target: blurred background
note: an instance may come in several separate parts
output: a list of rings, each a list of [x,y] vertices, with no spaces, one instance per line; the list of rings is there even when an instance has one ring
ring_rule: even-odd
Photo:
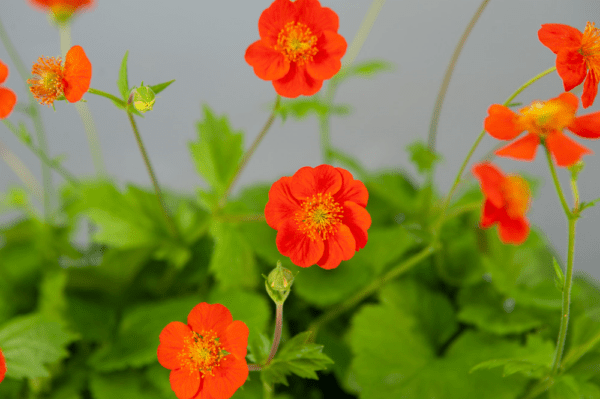
[[[201,105],[207,103],[218,114],[228,114],[233,128],[244,131],[247,148],[266,121],[275,93],[271,83],[257,78],[243,59],[247,46],[258,39],[258,18],[271,1],[248,0],[235,2],[183,0],[158,1],[136,0],[97,0],[95,7],[79,14],[72,23],[72,44],[82,45],[94,67],[91,87],[117,94],[116,79],[124,52],[129,50],[129,85],[154,84],[175,79],[175,83],[159,95],[153,111],[137,122],[161,186],[191,195],[202,183],[188,153],[188,142],[197,136],[195,125],[201,116]],[[354,111],[348,116],[332,119],[332,144],[355,156],[369,169],[412,169],[404,148],[417,139],[426,140],[432,110],[447,63],[467,23],[481,2],[477,0],[387,0],[356,61],[378,58],[394,63],[394,70],[371,79],[352,79],[341,85],[335,101],[349,104]],[[555,64],[555,55],[538,41],[537,32],[542,23],[564,23],[583,31],[587,20],[600,24],[600,5],[597,0],[491,0],[474,29],[460,57],[447,94],[438,129],[437,149],[444,156],[435,178],[441,194],[447,193],[466,153],[481,130],[490,103],[502,103],[522,83]],[[317,120],[312,118],[302,121],[276,121],[238,181],[234,192],[244,185],[259,181],[272,182],[306,165],[315,166],[321,163]],[[125,114],[104,98],[85,94],[96,124],[107,172],[119,183],[151,184]],[[28,68],[41,56],[60,56],[59,31],[49,23],[44,13],[32,8],[26,0],[1,0],[0,17]],[[94,169],[81,119],[72,104],[56,103],[56,111],[41,107],[52,157],[65,154],[64,166],[80,178],[93,177]],[[541,150],[534,162],[526,163],[505,159],[495,160],[506,173],[523,172],[543,179],[529,214],[532,224],[544,232],[562,257],[566,253],[567,227]],[[600,280],[600,207],[588,209],[578,227],[574,268]],[[350,44],[372,2],[365,0],[321,0],[322,5],[332,8],[340,17],[340,32]],[[585,156],[586,170],[581,174],[579,187],[583,201],[600,197],[600,157]],[[546,100],[562,92],[562,82],[554,72],[524,91],[516,100],[526,104],[535,99]],[[40,161],[2,125],[0,140],[22,159],[41,181]],[[0,47],[0,58],[12,71],[4,85],[15,91],[21,101],[28,95],[4,47]],[[0,166],[0,193],[21,183],[4,162]],[[478,160],[498,143],[487,135],[472,160]],[[561,169],[558,174],[570,199],[568,172]],[[600,154],[600,141],[577,140]],[[600,99],[594,105],[581,113],[600,111]],[[16,112],[9,118],[15,123],[26,118]],[[6,214],[0,220],[6,223],[18,215]],[[580,97],[582,88],[575,88],[574,93]],[[62,180],[54,173],[55,183]]]

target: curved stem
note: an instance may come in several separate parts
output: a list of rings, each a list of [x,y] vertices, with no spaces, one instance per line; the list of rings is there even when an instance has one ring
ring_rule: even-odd
[[[0,156],[9,167],[14,172],[30,191],[38,200],[42,201],[44,196],[42,187],[27,167],[13,152],[0,141]]]
[[[133,115],[129,110],[127,114],[135,137],[147,170],[151,179],[161,211],[166,221],[168,229],[173,236],[177,238],[177,231],[174,224],[167,211],[165,206],[163,197],[151,164],[143,143]]]
[[[276,317],[275,324],[273,341],[271,349],[267,359],[263,365],[255,364],[249,364],[248,367],[249,371],[260,371],[263,367],[267,367],[271,362],[274,358],[277,352],[280,342],[282,333],[283,321],[283,302],[279,303],[276,303]]]
[[[263,128],[250,147],[243,156],[237,167],[233,176],[230,180],[225,189],[219,204],[222,208],[225,204],[233,186],[239,177],[241,173],[256,150],[258,146],[263,139],[275,120],[276,113],[280,104],[281,97],[277,95],[273,109],[268,119]]]
[[[550,153],[547,147],[548,146],[544,146],[546,156],[551,175],[562,207],[567,219],[571,219],[573,215],[572,215],[561,187],[557,175]]]
[[[434,152],[435,150],[437,129],[442,107],[449,84],[458,59],[467,39],[480,16],[489,2],[489,0],[483,0],[466,27],[454,50],[453,54],[446,69],[445,74],[436,99],[432,114],[428,135],[428,147],[430,151]]]

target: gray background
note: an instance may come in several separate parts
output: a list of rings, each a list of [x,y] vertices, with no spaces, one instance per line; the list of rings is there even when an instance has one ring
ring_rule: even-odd
[[[271,4],[270,0],[216,1],[181,0],[159,1],[135,0],[97,0],[94,10],[81,13],[72,25],[72,44],[82,45],[93,64],[92,87],[118,94],[115,83],[122,55],[129,49],[129,84],[138,84],[141,80],[153,84],[176,78],[177,82],[159,96],[155,109],[138,123],[161,185],[189,193],[204,184],[195,172],[186,144],[196,138],[195,123],[200,117],[200,105],[207,102],[217,114],[227,114],[234,128],[246,131],[246,147],[255,138],[268,116],[267,106],[275,97],[271,83],[258,79],[243,57],[246,47],[258,38],[257,22],[261,12]],[[404,149],[413,140],[426,138],[432,107],[447,64],[454,47],[480,0],[387,0],[356,61],[379,57],[394,63],[395,70],[370,80],[353,79],[341,87],[335,100],[351,104],[354,111],[349,117],[333,119],[332,138],[334,145],[358,157],[369,168],[401,168],[414,172]],[[537,40],[537,31],[542,23],[564,23],[583,30],[588,20],[600,23],[600,3],[596,0],[492,0],[478,22],[461,55],[448,92],[439,125],[438,147],[445,158],[435,177],[440,190],[446,193],[465,155],[481,129],[489,104],[502,102],[522,83],[554,64],[556,56]],[[243,173],[236,187],[258,181],[272,182],[283,175],[290,175],[303,166],[321,163],[317,122],[313,119],[301,122],[276,122]],[[149,186],[150,182],[125,115],[105,99],[87,94],[86,98],[95,120],[108,173],[122,183],[129,182]],[[28,68],[40,55],[53,56],[60,55],[59,32],[49,24],[44,14],[31,8],[25,0],[0,0],[0,16]],[[64,166],[80,177],[93,176],[94,170],[81,120],[72,104],[58,103],[55,111],[42,109],[52,156],[67,154]],[[566,224],[541,151],[534,162],[528,163],[498,158],[497,163],[506,172],[521,171],[541,177],[545,181],[529,213],[530,220],[542,230],[564,258],[566,251]],[[600,280],[600,206],[587,211],[578,225],[575,266]],[[322,0],[322,5],[334,9],[340,17],[340,32],[350,44],[371,2],[367,0]],[[586,168],[579,182],[583,201],[599,197],[600,157],[585,156]],[[562,91],[562,83],[555,73],[525,91],[517,100],[525,103],[554,97]],[[2,125],[0,139],[41,178],[39,161]],[[26,99],[26,91],[4,49],[0,47],[0,57],[12,70],[6,85],[15,91],[20,99]],[[0,166],[0,192],[20,182],[3,162]],[[481,157],[498,142],[487,135],[473,159]],[[567,172],[559,169],[559,175],[571,202]],[[600,154],[600,142],[576,139]],[[581,113],[600,110],[600,97],[594,106]],[[23,117],[15,112],[10,119],[16,123]]]

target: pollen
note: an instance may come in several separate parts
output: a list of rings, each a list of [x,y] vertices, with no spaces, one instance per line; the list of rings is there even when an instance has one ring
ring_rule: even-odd
[[[52,57],[51,58],[43,57],[39,57],[38,62],[33,65],[32,70],[33,78],[26,80],[30,86],[30,90],[37,101],[41,104],[45,104],[51,106],[55,100],[64,94],[65,85],[63,68],[61,59]]]
[[[317,36],[313,34],[310,28],[306,25],[302,23],[293,21],[287,23],[278,35],[277,43],[274,48],[284,54],[290,62],[295,62],[301,65],[313,60],[313,56],[317,54],[318,50],[316,46],[317,40]]]
[[[222,344],[213,330],[197,332],[192,331],[192,336],[184,338],[184,348],[178,355],[183,368],[187,368],[191,374],[200,371],[202,378],[206,375],[214,376],[213,370],[220,365],[224,358],[228,353],[223,349]]]
[[[511,219],[521,218],[528,211],[531,194],[528,183],[522,177],[515,175],[509,175],[501,186],[500,188],[506,203],[506,209],[508,214]]]
[[[528,106],[520,110],[521,114],[519,121],[525,130],[544,138],[549,134],[556,131],[561,131],[572,123],[575,116],[575,110],[568,105],[561,101],[554,101],[543,102],[537,101]]]
[[[581,53],[583,56],[587,67],[593,71],[597,77],[600,77],[600,29],[595,27],[595,23],[587,22],[587,24],[583,34],[581,45]]]
[[[325,194],[319,193],[307,199],[301,204],[301,210],[296,213],[295,218],[299,226],[299,229],[307,235],[313,241],[319,238],[326,240],[330,234],[334,234],[337,230],[337,226],[341,221],[343,214],[343,209],[333,198],[330,193]]]

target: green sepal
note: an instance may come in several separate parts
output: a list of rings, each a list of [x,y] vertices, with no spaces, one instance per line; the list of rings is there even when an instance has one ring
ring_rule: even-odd
[[[158,84],[154,85],[151,85],[149,86],[155,94],[157,94],[161,92],[173,83],[176,80],[173,80]]]

